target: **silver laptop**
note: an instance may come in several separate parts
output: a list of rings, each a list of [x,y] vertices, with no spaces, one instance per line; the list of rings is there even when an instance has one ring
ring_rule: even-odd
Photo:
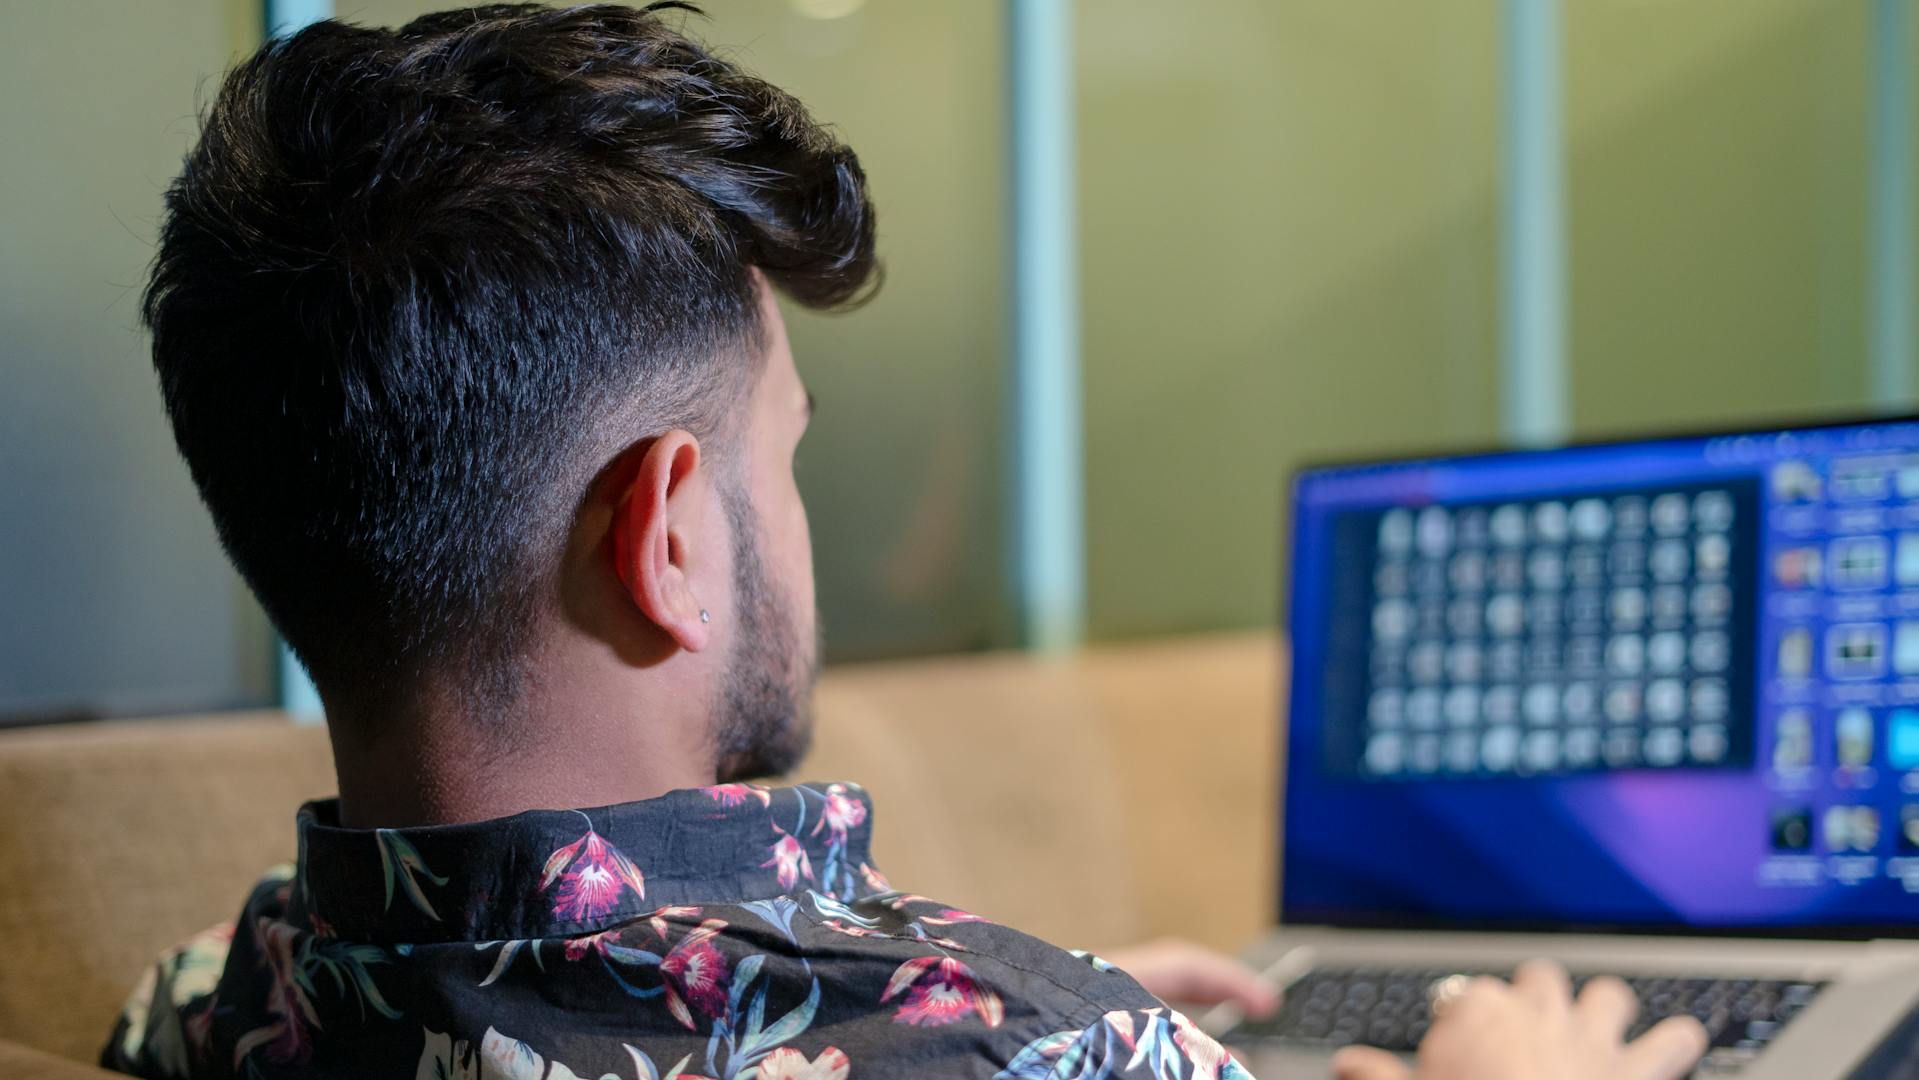
[[[1624,976],[1642,999],[1641,1027],[1678,1012],[1699,1016],[1714,1036],[1702,1073],[1803,1080],[1857,1076],[1919,1002],[1919,421],[1881,421],[1306,469],[1293,486],[1290,628],[1293,647],[1278,928],[1254,953],[1289,989],[1278,1017],[1234,1025],[1226,1014],[1210,1017],[1260,1073],[1324,1076],[1324,1058],[1350,1042],[1410,1052],[1428,1025],[1428,989],[1450,974],[1506,973],[1529,956],[1557,957],[1578,977]]]

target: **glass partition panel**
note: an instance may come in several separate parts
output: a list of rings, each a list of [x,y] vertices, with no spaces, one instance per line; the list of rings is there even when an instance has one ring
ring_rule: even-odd
[[[1203,0],[1175,5],[1144,0],[1106,0],[1078,5],[1090,624],[1096,637],[1270,623],[1276,609],[1285,474],[1307,459],[1491,441],[1498,430],[1497,235],[1498,3],[1396,4],[1342,0]]]
[[[1868,330],[1869,4],[1836,4],[1815,0],[1743,0],[1739,3],[1628,3],[1569,0],[1565,15],[1570,351],[1574,427],[1582,435],[1860,410],[1869,400]]]
[[[235,54],[258,41],[258,12],[246,18],[222,0],[177,0],[131,4],[114,0],[0,4],[0,139],[0,188],[9,194],[0,214],[0,578],[0,721],[79,715],[187,710],[268,702],[272,692],[271,648],[264,618],[225,559],[172,442],[137,316],[139,293],[152,252],[161,198],[196,130],[196,104]]]

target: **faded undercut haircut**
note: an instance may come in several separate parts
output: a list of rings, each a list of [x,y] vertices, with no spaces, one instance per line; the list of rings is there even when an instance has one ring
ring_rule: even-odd
[[[674,26],[692,7],[665,2],[648,6],[499,4],[427,15],[395,30],[324,21],[267,44],[226,76],[166,201],[159,244],[142,310],[174,435],[229,555],[327,696],[383,702],[427,670],[445,670],[475,702],[499,704],[522,690],[523,660],[582,498],[611,453],[677,426],[720,440],[764,354],[754,267],[791,300],[818,309],[857,303],[877,282],[873,213],[859,161],[789,95],[718,57]]]

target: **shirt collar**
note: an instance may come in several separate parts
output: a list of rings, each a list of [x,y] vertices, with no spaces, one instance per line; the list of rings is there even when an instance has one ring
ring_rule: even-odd
[[[855,783],[774,787],[738,784],[674,791],[650,800],[580,810],[536,810],[479,823],[394,829],[353,829],[338,825],[338,799],[310,802],[298,814],[299,860],[287,915],[322,934],[395,943],[509,940],[589,934],[665,907],[703,903],[743,903],[812,891],[847,901],[888,889],[870,863],[871,798]]]

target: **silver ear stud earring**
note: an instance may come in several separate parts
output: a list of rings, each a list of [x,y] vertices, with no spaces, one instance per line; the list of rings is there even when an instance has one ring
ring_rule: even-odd
[[[701,609],[699,613],[699,618],[702,623],[710,623],[710,617],[709,612],[705,609]]]

